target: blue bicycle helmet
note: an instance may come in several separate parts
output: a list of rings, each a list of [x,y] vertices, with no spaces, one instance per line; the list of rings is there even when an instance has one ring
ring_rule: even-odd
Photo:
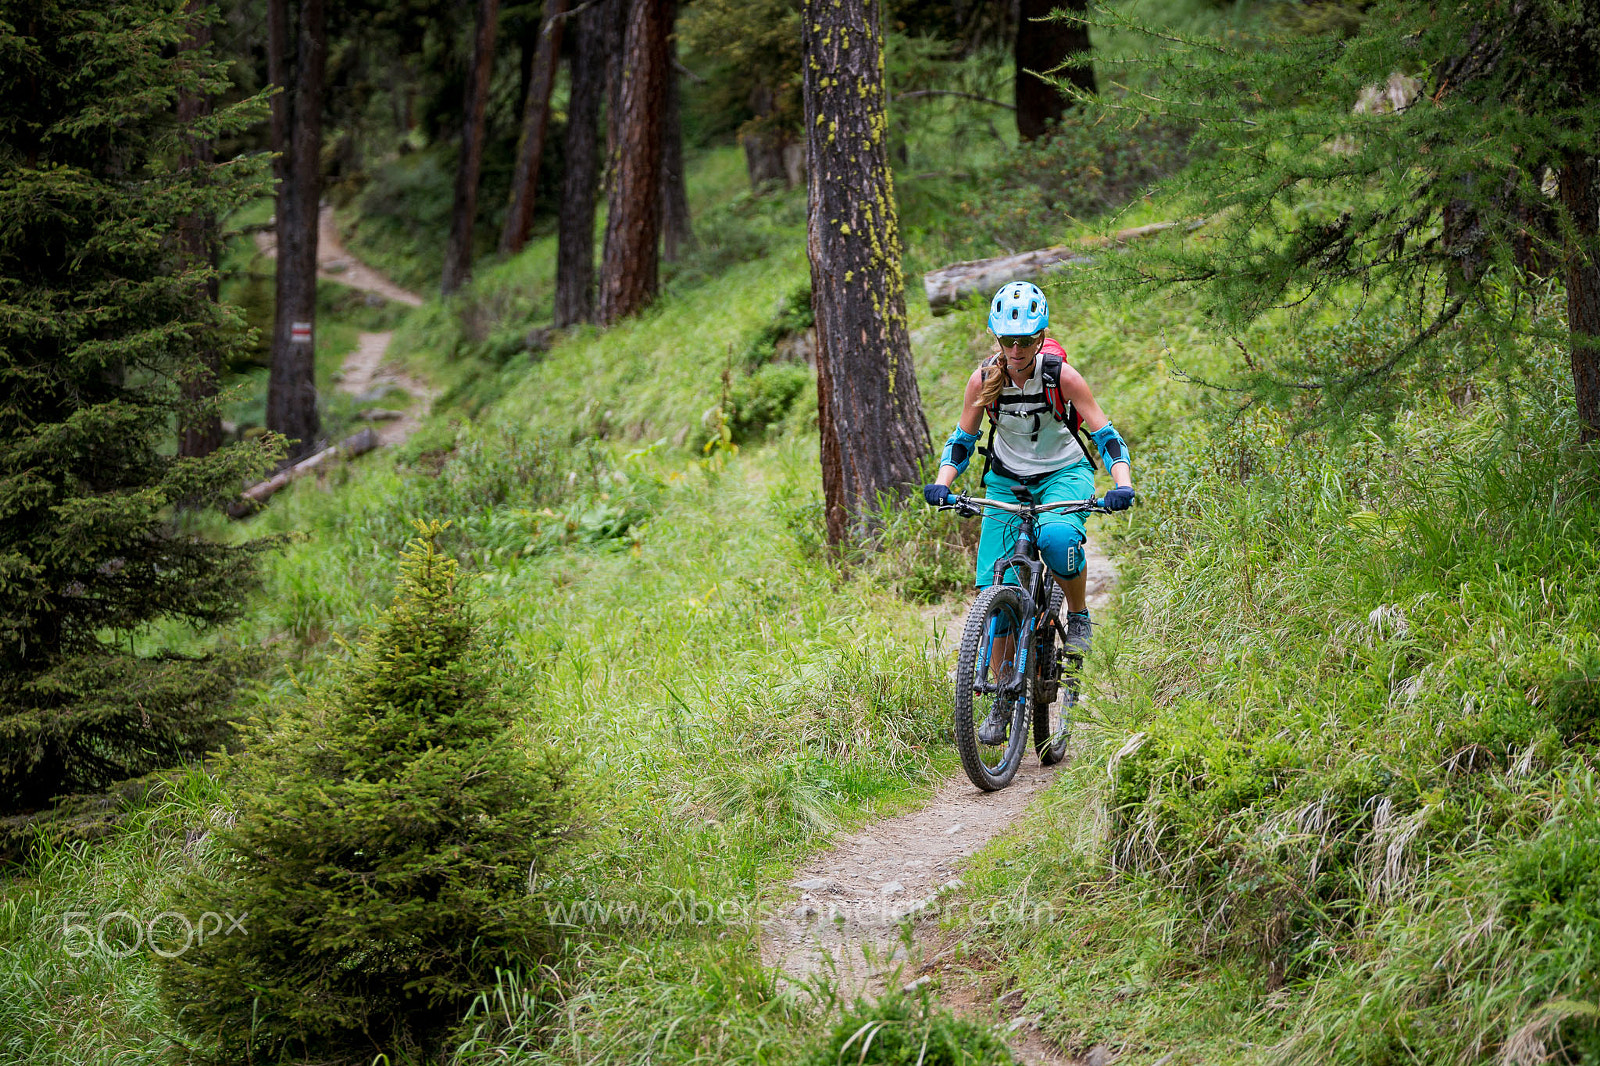
[[[998,337],[1031,336],[1045,329],[1049,323],[1049,311],[1045,296],[1037,286],[1027,282],[1012,282],[1003,286],[994,297],[988,319],[989,329]]]

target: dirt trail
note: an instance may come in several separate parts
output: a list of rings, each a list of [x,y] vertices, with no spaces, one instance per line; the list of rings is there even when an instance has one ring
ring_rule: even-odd
[[[338,388],[346,393],[375,402],[392,388],[398,388],[411,395],[413,402],[403,411],[370,406],[361,413],[363,418],[374,422],[381,446],[403,442],[419,427],[438,391],[400,369],[383,365],[383,360],[393,335],[392,331],[358,334],[357,348],[343,361]]]
[[[353,396],[368,398],[368,405],[362,416],[375,424],[381,446],[404,442],[419,426],[437,394],[429,385],[399,369],[382,365],[393,335],[392,331],[358,333],[356,349],[344,359],[339,378],[339,389]],[[352,255],[342,244],[331,206],[321,207],[318,223],[318,277],[373,294],[415,308],[423,303],[422,297],[397,285]],[[403,412],[373,406],[390,388],[400,388],[414,400]],[[276,258],[276,234],[260,231],[254,236],[259,250],[269,259]]]
[[[898,966],[901,983],[920,980],[919,969],[937,971],[937,959],[931,956],[938,928],[927,912],[913,925],[914,937],[910,954],[900,936],[902,920],[937,900],[937,909],[959,907],[963,860],[1006,830],[1051,781],[1055,768],[1042,767],[1030,752],[1012,785],[996,793],[982,793],[960,775],[945,782],[923,808],[870,825],[845,839],[801,869],[792,883],[800,898],[783,916],[766,923],[763,932],[763,959],[797,981],[828,972],[847,995],[879,993]],[[1023,1063],[1064,1063],[1070,1061],[1046,1044],[1029,1023],[1022,1003],[999,1009],[974,986],[962,986],[956,974],[941,974],[940,999],[961,1013],[992,1022],[1016,1014],[1007,1038]],[[1090,542],[1088,546],[1091,609],[1104,609],[1116,577],[1115,565]],[[957,646],[966,603],[939,607],[928,615],[947,652]]]
[[[318,276],[363,291],[371,292],[390,300],[414,307],[423,304],[422,297],[395,284],[382,274],[363,263],[345,249],[340,238],[332,206],[322,206],[318,221]],[[268,230],[255,233],[257,248],[268,258],[276,258],[276,235]]]

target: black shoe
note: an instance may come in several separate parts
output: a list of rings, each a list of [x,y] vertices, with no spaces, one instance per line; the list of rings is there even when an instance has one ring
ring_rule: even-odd
[[[976,734],[979,743],[989,746],[997,746],[1004,743],[1007,738],[1011,717],[1011,702],[1003,698],[997,698],[993,707],[987,718],[979,727]]]
[[[1083,657],[1089,654],[1092,641],[1092,624],[1089,611],[1069,612],[1065,615],[1066,624],[1065,629],[1064,649],[1068,654]]]

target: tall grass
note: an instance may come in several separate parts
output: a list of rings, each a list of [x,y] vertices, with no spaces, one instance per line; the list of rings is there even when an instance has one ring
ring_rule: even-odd
[[[1586,1061],[1596,1051],[1594,942],[1600,937],[1600,897],[1583,867],[1594,811],[1592,766],[1600,602],[1595,533],[1600,526],[1600,462],[1578,448],[1562,352],[1528,341],[1531,378],[1512,390],[1513,407],[1471,399],[1487,391],[1414,380],[1410,410],[1382,436],[1353,424],[1340,435],[1292,432],[1295,412],[1251,411],[1170,423],[1137,453],[1144,506],[1130,521],[1117,635],[1099,648],[1088,750],[1020,841],[1026,859],[1008,868],[997,851],[975,880],[981,897],[1025,891],[1054,906],[1059,921],[1044,930],[979,932],[1016,950],[1006,966],[1068,1047],[1110,1038],[1134,1053],[1309,1062]],[[1288,344],[1265,327],[1257,343]]]

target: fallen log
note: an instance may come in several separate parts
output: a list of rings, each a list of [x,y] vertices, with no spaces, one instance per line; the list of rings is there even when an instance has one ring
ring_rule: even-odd
[[[966,297],[975,294],[989,295],[1007,282],[1022,280],[1035,280],[1047,274],[1077,266],[1089,265],[1095,262],[1095,257],[1085,255],[1076,247],[1063,245],[1028,252],[1017,255],[954,263],[923,275],[925,294],[931,311],[936,315],[947,313]]]
[[[255,513],[264,502],[295,479],[315,470],[329,460],[336,457],[353,458],[376,448],[379,443],[378,433],[368,426],[337,444],[325,448],[245,490],[240,501],[227,508],[229,516],[236,519]]]
[[[968,296],[978,294],[986,296],[1008,282],[1020,280],[1036,280],[1050,273],[1095,264],[1096,257],[1084,253],[1086,249],[1114,249],[1180,227],[1192,230],[1204,225],[1204,219],[1191,222],[1165,221],[1120,230],[1108,236],[1087,237],[1071,245],[1060,245],[1013,255],[951,264],[924,274],[925,294],[931,311],[937,316],[947,313]]]

